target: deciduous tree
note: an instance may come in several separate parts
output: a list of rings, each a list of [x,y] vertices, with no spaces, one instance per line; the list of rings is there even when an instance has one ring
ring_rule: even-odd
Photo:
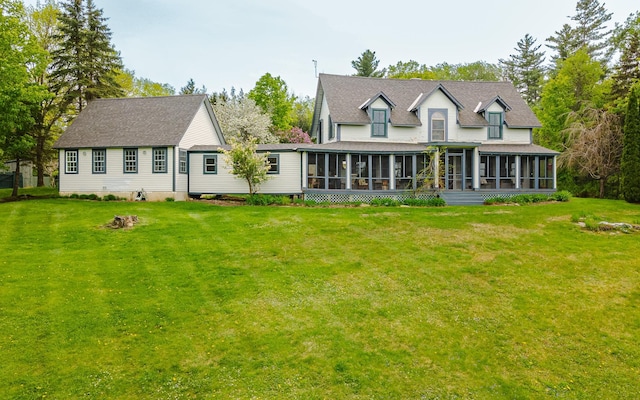
[[[271,118],[260,109],[252,99],[244,97],[237,100],[221,101],[216,102],[213,106],[214,111],[225,137],[226,141],[233,141],[244,142],[254,139],[259,143],[278,143],[278,139],[270,132],[271,122]]]
[[[271,178],[268,174],[270,166],[268,159],[269,153],[257,153],[257,141],[254,137],[244,141],[230,140],[231,149],[227,150],[222,150],[224,154],[226,163],[231,169],[232,174],[238,178],[246,181],[248,185],[250,195],[257,193],[261,184]]]
[[[288,87],[285,81],[279,76],[273,76],[269,73],[266,73],[257,81],[255,87],[249,92],[247,96],[254,101],[262,110],[266,114],[270,115],[273,127],[273,131],[281,131],[290,129],[293,121],[293,112],[294,96],[289,94]]]

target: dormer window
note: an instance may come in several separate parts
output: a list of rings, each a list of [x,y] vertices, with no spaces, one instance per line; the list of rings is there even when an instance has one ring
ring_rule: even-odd
[[[502,112],[487,112],[488,116],[487,119],[489,124],[488,129],[488,139],[502,139],[503,114]]]
[[[387,137],[387,109],[371,109],[372,127],[372,137]]]

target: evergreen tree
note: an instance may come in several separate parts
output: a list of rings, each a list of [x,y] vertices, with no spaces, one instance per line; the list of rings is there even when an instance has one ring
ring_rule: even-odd
[[[207,88],[203,85],[200,89],[196,88],[196,86],[195,81],[191,78],[190,78],[186,85],[187,86],[185,86],[181,88],[179,93],[180,95],[195,94],[206,94],[207,90]]]
[[[612,94],[616,99],[625,99],[628,95],[630,89],[634,82],[640,81],[640,11],[630,15],[624,25],[617,25],[612,39],[613,49],[620,51],[620,58],[614,68]]]
[[[544,70],[542,66],[545,59],[544,52],[539,51],[541,45],[535,45],[536,40],[527,33],[524,38],[518,41],[516,50],[519,53],[510,55],[510,59],[506,60],[498,60],[505,70],[507,78],[511,81],[523,96],[526,101],[531,105],[535,104],[539,99],[540,94],[544,77]]]
[[[111,32],[105,23],[106,19],[102,15],[102,10],[96,8],[92,0],[68,0],[61,4],[62,8],[59,18],[59,33],[56,37],[60,47],[53,51],[53,67],[52,78],[57,81],[56,88],[60,91],[64,91],[64,97],[69,104],[74,103],[78,112],[82,111],[87,102],[93,98],[122,96],[123,92],[117,83],[115,78],[117,74],[123,67],[119,54],[111,44]]]
[[[626,201],[633,203],[640,203],[640,84],[636,84],[631,90],[628,102],[624,128],[624,144],[621,165],[621,187],[623,195]]]
[[[600,4],[598,0],[579,0],[576,6],[576,14],[571,18],[576,24],[574,30],[577,48],[585,48],[590,56],[594,59],[600,59],[608,45],[607,40],[612,31],[607,29],[606,24],[612,18],[612,13],[608,13],[603,4]]]
[[[351,66],[356,70],[356,74],[353,76],[376,77],[383,77],[386,71],[385,69],[381,70],[377,70],[380,61],[376,57],[375,53],[368,49],[362,53],[360,57],[352,61]]]
[[[576,37],[576,34],[573,29],[569,24],[564,24],[561,30],[555,32],[555,36],[551,36],[545,40],[549,43],[546,46],[556,52],[551,56],[551,60],[556,68],[559,62],[561,62],[565,60],[573,54],[578,48]]]

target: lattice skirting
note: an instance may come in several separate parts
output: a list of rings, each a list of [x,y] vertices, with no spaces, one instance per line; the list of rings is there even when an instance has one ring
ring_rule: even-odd
[[[555,192],[555,190],[539,190],[535,191],[527,190],[519,190],[515,192],[511,192],[507,190],[503,191],[495,192],[479,192],[479,194],[482,198],[484,200],[497,197],[510,198],[520,195],[527,194],[551,194]]]
[[[436,194],[418,193],[419,194],[391,193],[387,194],[381,193],[304,193],[304,200],[311,200],[320,203],[351,203],[355,202],[368,203],[375,199],[393,199],[398,201],[402,201],[407,199],[414,198],[428,200],[436,197]]]

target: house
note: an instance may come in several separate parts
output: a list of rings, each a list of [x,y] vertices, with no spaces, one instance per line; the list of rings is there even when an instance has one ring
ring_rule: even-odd
[[[375,197],[395,197],[438,194],[450,203],[480,203],[487,197],[525,193],[553,192],[556,188],[556,152],[534,144],[532,140],[532,130],[540,125],[538,119],[510,82],[478,82],[436,81],[415,79],[403,80],[321,74],[318,82],[312,132],[318,144],[303,150],[303,190],[306,198],[322,201],[343,200],[367,201]],[[430,176],[430,193],[422,194],[423,181]]]
[[[80,114],[54,145],[59,151],[59,176],[60,194],[65,195],[75,193],[104,195],[111,194],[125,198],[133,199],[138,191],[145,190],[148,200],[163,200],[168,197],[184,201],[188,196],[187,152],[193,145],[206,145],[217,146],[226,144],[222,133],[206,95],[190,95],[185,96],[103,99],[93,100]]]
[[[524,193],[550,193],[556,190],[556,152],[532,143],[532,131],[541,124],[510,82],[469,82],[383,79],[321,74],[318,83],[312,130],[317,144],[262,144],[257,151],[268,153],[272,178],[260,187],[260,193],[299,195],[318,201],[367,201],[382,197],[393,198],[442,196],[449,204],[481,204],[486,198]],[[148,98],[105,99],[92,101],[54,146],[59,149],[61,194],[91,193],[132,198],[143,188],[149,200],[159,200],[169,197],[182,200],[207,194],[236,194],[249,192],[247,184],[233,175],[220,149],[228,148],[206,95]]]

